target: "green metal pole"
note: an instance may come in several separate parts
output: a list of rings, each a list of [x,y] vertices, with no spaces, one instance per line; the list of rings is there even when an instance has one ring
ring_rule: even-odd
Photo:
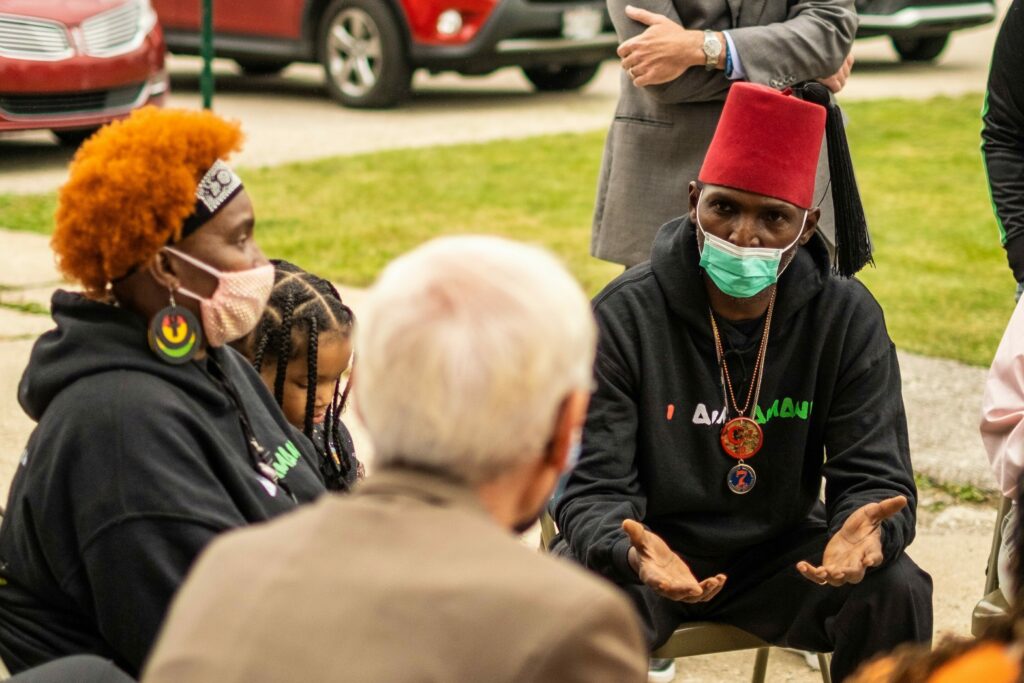
[[[214,77],[212,67],[212,63],[214,56],[213,33],[213,0],[201,0],[201,12],[202,16],[201,29],[201,52],[203,63],[200,85],[204,109],[211,109],[214,91]]]

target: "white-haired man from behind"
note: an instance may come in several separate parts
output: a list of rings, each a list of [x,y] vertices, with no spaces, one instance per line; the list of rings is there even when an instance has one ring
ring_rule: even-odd
[[[499,238],[461,237],[435,240],[392,262],[371,290],[357,328],[358,370],[355,401],[375,447],[375,471],[352,496],[324,496],[318,503],[269,525],[225,535],[202,556],[175,602],[142,680],[206,682],[309,680],[396,682],[645,682],[648,658],[633,608],[612,586],[563,561],[532,552],[509,533],[530,527],[575,457],[590,394],[596,332],[587,298],[563,267],[544,251]]]

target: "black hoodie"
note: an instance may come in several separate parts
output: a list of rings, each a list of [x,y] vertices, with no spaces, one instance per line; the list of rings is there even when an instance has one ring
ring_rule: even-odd
[[[1012,0],[995,41],[983,110],[982,151],[988,175],[993,206],[1010,267],[1017,282],[1024,282],[1024,80],[1020,77],[1024,69],[1024,1]]]
[[[154,640],[170,600],[199,552],[221,531],[268,519],[314,499],[324,491],[311,444],[288,424],[257,373],[233,349],[211,349],[208,358],[176,367],[162,362],[147,348],[146,322],[128,310],[58,291],[51,302],[56,328],[38,339],[19,388],[19,399],[26,413],[37,422],[14,479],[0,535],[0,655],[12,672],[69,654],[94,653],[111,659],[136,676]],[[283,488],[259,474],[241,424],[243,416],[265,454],[264,459],[283,479]]]
[[[596,392],[591,400],[583,438],[582,455],[557,506],[558,523],[576,559],[620,584],[639,581],[626,560],[629,542],[619,525],[627,517],[641,521],[685,558],[722,572],[740,552],[798,527],[812,514],[825,476],[827,519],[833,534],[857,507],[897,495],[907,496],[910,505],[882,527],[885,561],[892,561],[914,537],[916,491],[912,473],[896,353],[877,302],[859,281],[831,278],[826,250],[817,237],[801,248],[779,281],[759,402],[754,416],[764,428],[764,447],[749,463],[757,472],[756,486],[743,496],[727,489],[727,473],[737,462],[724,453],[719,442],[725,404],[694,230],[685,217],[662,226],[652,250],[652,260],[631,269],[609,284],[593,301],[599,328]],[[743,404],[764,321],[751,326],[722,324],[723,342],[738,401]]]

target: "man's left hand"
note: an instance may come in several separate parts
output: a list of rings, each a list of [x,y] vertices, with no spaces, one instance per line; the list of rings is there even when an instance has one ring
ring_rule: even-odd
[[[900,512],[908,504],[905,496],[897,496],[877,503],[870,503],[856,510],[846,521],[838,533],[830,539],[824,551],[822,565],[816,567],[805,561],[798,562],[796,568],[808,580],[821,585],[840,586],[846,584],[856,584],[862,581],[868,568],[880,565],[883,559],[881,533],[882,523]]]
[[[688,30],[665,16],[627,5],[626,12],[627,17],[648,27],[640,34],[622,43],[617,51],[622,61],[622,67],[630,76],[635,86],[640,87],[662,84],[678,78],[690,67],[703,62],[703,31]]]

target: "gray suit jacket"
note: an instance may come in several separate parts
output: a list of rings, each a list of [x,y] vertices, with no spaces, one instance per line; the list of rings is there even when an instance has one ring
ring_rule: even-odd
[[[664,223],[688,211],[687,189],[689,182],[696,179],[731,83],[720,69],[710,72],[694,66],[673,82],[637,89],[623,72],[619,101],[604,151],[595,210],[591,250],[594,256],[629,266],[647,260],[656,231]],[[836,73],[851,48],[858,24],[853,0],[608,0],[608,8],[621,42],[641,33],[645,27],[624,16],[627,3],[661,14],[690,29],[729,30],[748,80],[778,88]],[[827,166],[822,149],[816,198],[827,194]],[[822,228],[831,245],[831,205],[827,198],[822,207]]]
[[[142,679],[148,683],[252,683],[290,681],[327,681],[361,683],[643,683],[647,677],[647,652],[633,606],[609,583],[567,561],[539,554],[496,525],[470,488],[424,473],[389,468],[372,474],[351,496],[324,495],[317,503],[273,522],[222,536],[202,556],[179,593]]]

